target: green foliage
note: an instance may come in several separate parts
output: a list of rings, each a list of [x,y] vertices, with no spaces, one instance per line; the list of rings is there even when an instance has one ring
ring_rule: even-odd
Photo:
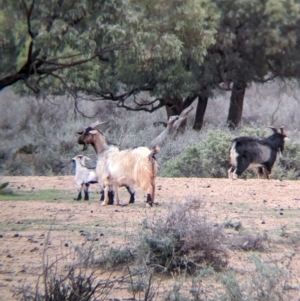
[[[116,248],[112,247],[108,249],[107,249],[102,257],[97,259],[94,263],[96,263],[103,267],[107,269],[109,269],[121,266],[128,264],[134,260],[133,254],[131,253],[130,249],[126,248]]]
[[[9,183],[10,182],[3,182],[5,183],[0,183],[0,195],[12,195],[13,192],[11,190],[5,189],[8,187]]]
[[[162,176],[171,177],[223,177],[227,176],[227,170],[229,166],[228,161],[228,153],[230,145],[230,142],[233,138],[231,134],[218,130],[209,130],[205,139],[200,144],[188,147],[183,153],[168,161],[162,174]]]
[[[80,91],[96,93],[103,96],[110,92],[114,92],[120,88],[120,81],[130,87],[148,84],[154,81],[158,82],[166,79],[160,89],[169,82],[167,89],[174,88],[183,80],[181,87],[188,86],[189,76],[184,81],[184,76],[189,74],[181,66],[181,62],[189,58],[201,63],[207,52],[207,47],[213,43],[218,19],[214,4],[210,0],[166,1],[156,0],[149,5],[147,1],[124,0],[104,1],[87,0],[81,1],[59,1],[25,0],[14,6],[9,0],[5,0],[0,15],[1,30],[0,37],[1,60],[4,64],[0,72],[0,79],[7,79],[9,75],[16,76],[19,71],[26,74],[26,82],[21,82],[15,87],[19,92],[28,93],[32,90],[36,93],[42,90],[55,95],[64,94],[66,90]],[[38,72],[27,74],[33,66]],[[157,72],[157,76],[152,73],[159,69],[167,72]],[[173,69],[177,69],[175,76],[171,73]],[[182,70],[186,75],[181,75]]]
[[[224,1],[216,1],[219,10],[222,14],[219,31],[216,38],[217,42],[214,48],[221,50],[224,56],[215,56],[216,60],[215,65],[220,63],[225,67],[221,69],[223,81],[227,78],[234,81],[238,80],[242,80],[247,83],[251,81],[263,81],[265,76],[269,76],[268,72],[272,72],[278,76],[278,71],[289,72],[278,60],[278,58],[292,60],[286,55],[287,52],[298,48],[297,41],[297,27],[293,26],[299,22],[299,15],[300,5],[295,1],[260,0],[248,1],[243,0],[235,1],[236,0]],[[274,69],[275,65],[278,69]]]
[[[2,190],[8,186],[9,184],[9,182],[4,182],[6,183],[1,183],[0,186],[0,190]]]

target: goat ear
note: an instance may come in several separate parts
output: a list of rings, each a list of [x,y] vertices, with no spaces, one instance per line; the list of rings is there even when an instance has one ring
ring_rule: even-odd
[[[83,134],[84,131],[80,131],[82,132],[78,132],[76,133],[80,135]]]
[[[92,160],[90,158],[85,156],[86,161],[87,160]]]
[[[95,134],[100,133],[96,130],[90,130],[89,133],[91,134]]]
[[[278,133],[278,131],[275,127],[269,126],[268,127],[268,128],[272,129],[274,133]]]
[[[88,127],[93,128],[95,128],[103,124],[105,124],[109,122],[111,121],[109,121],[101,122],[97,121],[95,122],[89,125],[91,126]]]

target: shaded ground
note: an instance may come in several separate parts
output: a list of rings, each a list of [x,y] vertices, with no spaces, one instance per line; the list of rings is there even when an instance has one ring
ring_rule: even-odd
[[[127,233],[135,233],[144,217],[159,214],[165,214],[172,202],[182,202],[189,198],[197,199],[203,203],[208,218],[218,223],[229,221],[233,223],[241,222],[244,229],[252,233],[259,233],[279,242],[276,248],[270,247],[263,255],[268,262],[276,262],[290,270],[290,285],[296,288],[300,283],[300,254],[299,243],[290,241],[299,237],[300,219],[300,181],[256,180],[240,180],[232,181],[227,179],[167,178],[157,178],[156,201],[158,205],[147,209],[144,202],[145,196],[141,191],[137,191],[136,203],[126,206],[100,206],[98,188],[94,184],[91,189],[91,201],[73,201],[77,194],[74,189],[72,176],[62,177],[7,177],[1,180],[10,182],[9,188],[13,191],[13,195],[0,196],[0,288],[1,292],[0,300],[18,300],[13,294],[16,288],[33,281],[41,271],[44,247],[46,242],[51,256],[61,256],[69,251],[70,246],[82,244],[86,239],[84,232],[91,233],[101,242],[105,240],[112,245],[125,244]],[[237,251],[230,251],[229,268],[240,269],[247,269],[243,262],[248,253]],[[129,196],[125,189],[120,189],[120,196],[123,204],[128,204]],[[51,229],[50,238],[45,239]],[[123,297],[122,292],[118,297]],[[285,239],[283,243],[279,241]]]

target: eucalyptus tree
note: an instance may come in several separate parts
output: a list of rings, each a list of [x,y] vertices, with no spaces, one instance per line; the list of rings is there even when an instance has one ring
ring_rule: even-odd
[[[129,35],[120,35],[118,26],[114,24],[107,24],[107,28],[103,28],[102,22],[103,16],[108,19],[119,11],[114,9],[118,6],[120,10],[126,9],[127,3],[121,1],[73,0],[23,0],[17,1],[3,0],[0,5],[0,49],[1,57],[0,80],[0,89],[20,82],[19,88],[23,91],[25,86],[34,93],[45,91],[52,93],[62,92],[58,89],[67,83],[72,69],[81,66],[88,66],[91,62],[102,61],[107,53],[126,49],[131,42]],[[112,32],[110,41],[103,41],[103,30]],[[120,18],[131,24],[124,13]]]
[[[92,100],[103,99],[117,102],[118,106],[133,110],[145,110],[151,112],[165,106],[169,115],[179,114],[195,100],[203,88],[200,81],[195,77],[193,66],[201,65],[207,52],[207,48],[215,42],[214,38],[218,19],[214,4],[209,0],[155,0],[151,2],[132,0],[48,0],[21,0],[16,4],[9,0],[4,0],[0,6],[0,42],[1,52],[0,89],[13,84],[16,91],[24,93],[47,93],[58,95],[68,92],[77,100],[79,96],[88,95]],[[154,98],[150,101],[132,102],[128,103],[128,99],[142,91],[149,91]]]
[[[284,77],[288,76],[292,76],[292,69],[299,68],[299,58],[293,60],[292,65],[290,54],[298,52],[300,39],[300,29],[299,25],[300,17],[300,1],[292,0],[215,0],[218,8],[221,13],[220,26],[218,30],[217,41],[209,50],[209,55],[214,55],[216,67],[219,79],[215,80],[226,83],[225,87],[231,87],[231,94],[230,103],[227,121],[230,128],[235,129],[241,121],[245,92],[248,84],[252,82],[258,82],[263,83],[278,76]]]
[[[93,95],[95,99],[106,99],[116,102],[118,106],[128,110],[152,112],[165,106],[168,117],[172,115],[178,115],[195,101],[204,88],[203,83],[197,76],[197,66],[201,66],[207,53],[207,48],[215,42],[216,28],[218,24],[218,15],[215,5],[209,0],[156,0],[143,6],[139,0],[138,7],[142,9],[143,17],[139,18],[138,24],[132,33],[135,39],[127,51],[115,52],[107,56],[107,62],[100,67],[102,76],[100,81],[95,77],[94,86],[87,87],[85,83],[77,88],[89,95]],[[148,91],[153,99],[138,99],[134,98],[143,91]]]

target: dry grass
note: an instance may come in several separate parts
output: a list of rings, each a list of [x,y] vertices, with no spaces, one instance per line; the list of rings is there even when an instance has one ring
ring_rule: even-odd
[[[110,140],[123,148],[135,147],[149,144],[164,128],[152,126],[155,122],[162,121],[166,122],[166,116],[164,108],[151,114],[142,112],[129,112],[118,109],[108,102],[92,102],[82,101],[79,105],[86,115],[92,116],[96,112],[96,116],[91,120],[74,113],[74,104],[72,99],[62,97],[51,99],[20,98],[12,93],[10,89],[6,89],[0,93],[0,138],[2,142],[0,149],[0,172],[12,175],[38,175],[73,174],[73,169],[69,159],[81,153],[81,149],[76,142],[76,131],[81,129],[96,119],[111,121],[106,131]],[[245,99],[244,114],[242,125],[250,127],[264,129],[268,125],[278,126],[285,125],[291,145],[299,140],[300,119],[298,115],[300,103],[297,97],[298,87],[290,82],[283,83],[276,82],[263,85],[253,85],[248,88]],[[199,133],[189,129],[185,135],[178,135],[162,148],[158,158],[163,173],[166,161],[182,153],[189,145],[204,143],[209,130],[215,131],[217,129],[227,133],[226,120],[228,110],[230,94],[229,93],[217,94],[215,98],[209,99],[205,120],[205,128]],[[279,178],[295,178],[295,173],[282,173],[282,169],[275,167],[274,174]],[[290,158],[286,158],[291,169],[299,166]],[[85,153],[95,161],[96,157],[92,149]],[[189,127],[193,124],[194,112],[189,115],[188,123]],[[232,135],[236,136],[243,133],[243,128]],[[295,150],[291,148],[291,155],[295,157]]]

